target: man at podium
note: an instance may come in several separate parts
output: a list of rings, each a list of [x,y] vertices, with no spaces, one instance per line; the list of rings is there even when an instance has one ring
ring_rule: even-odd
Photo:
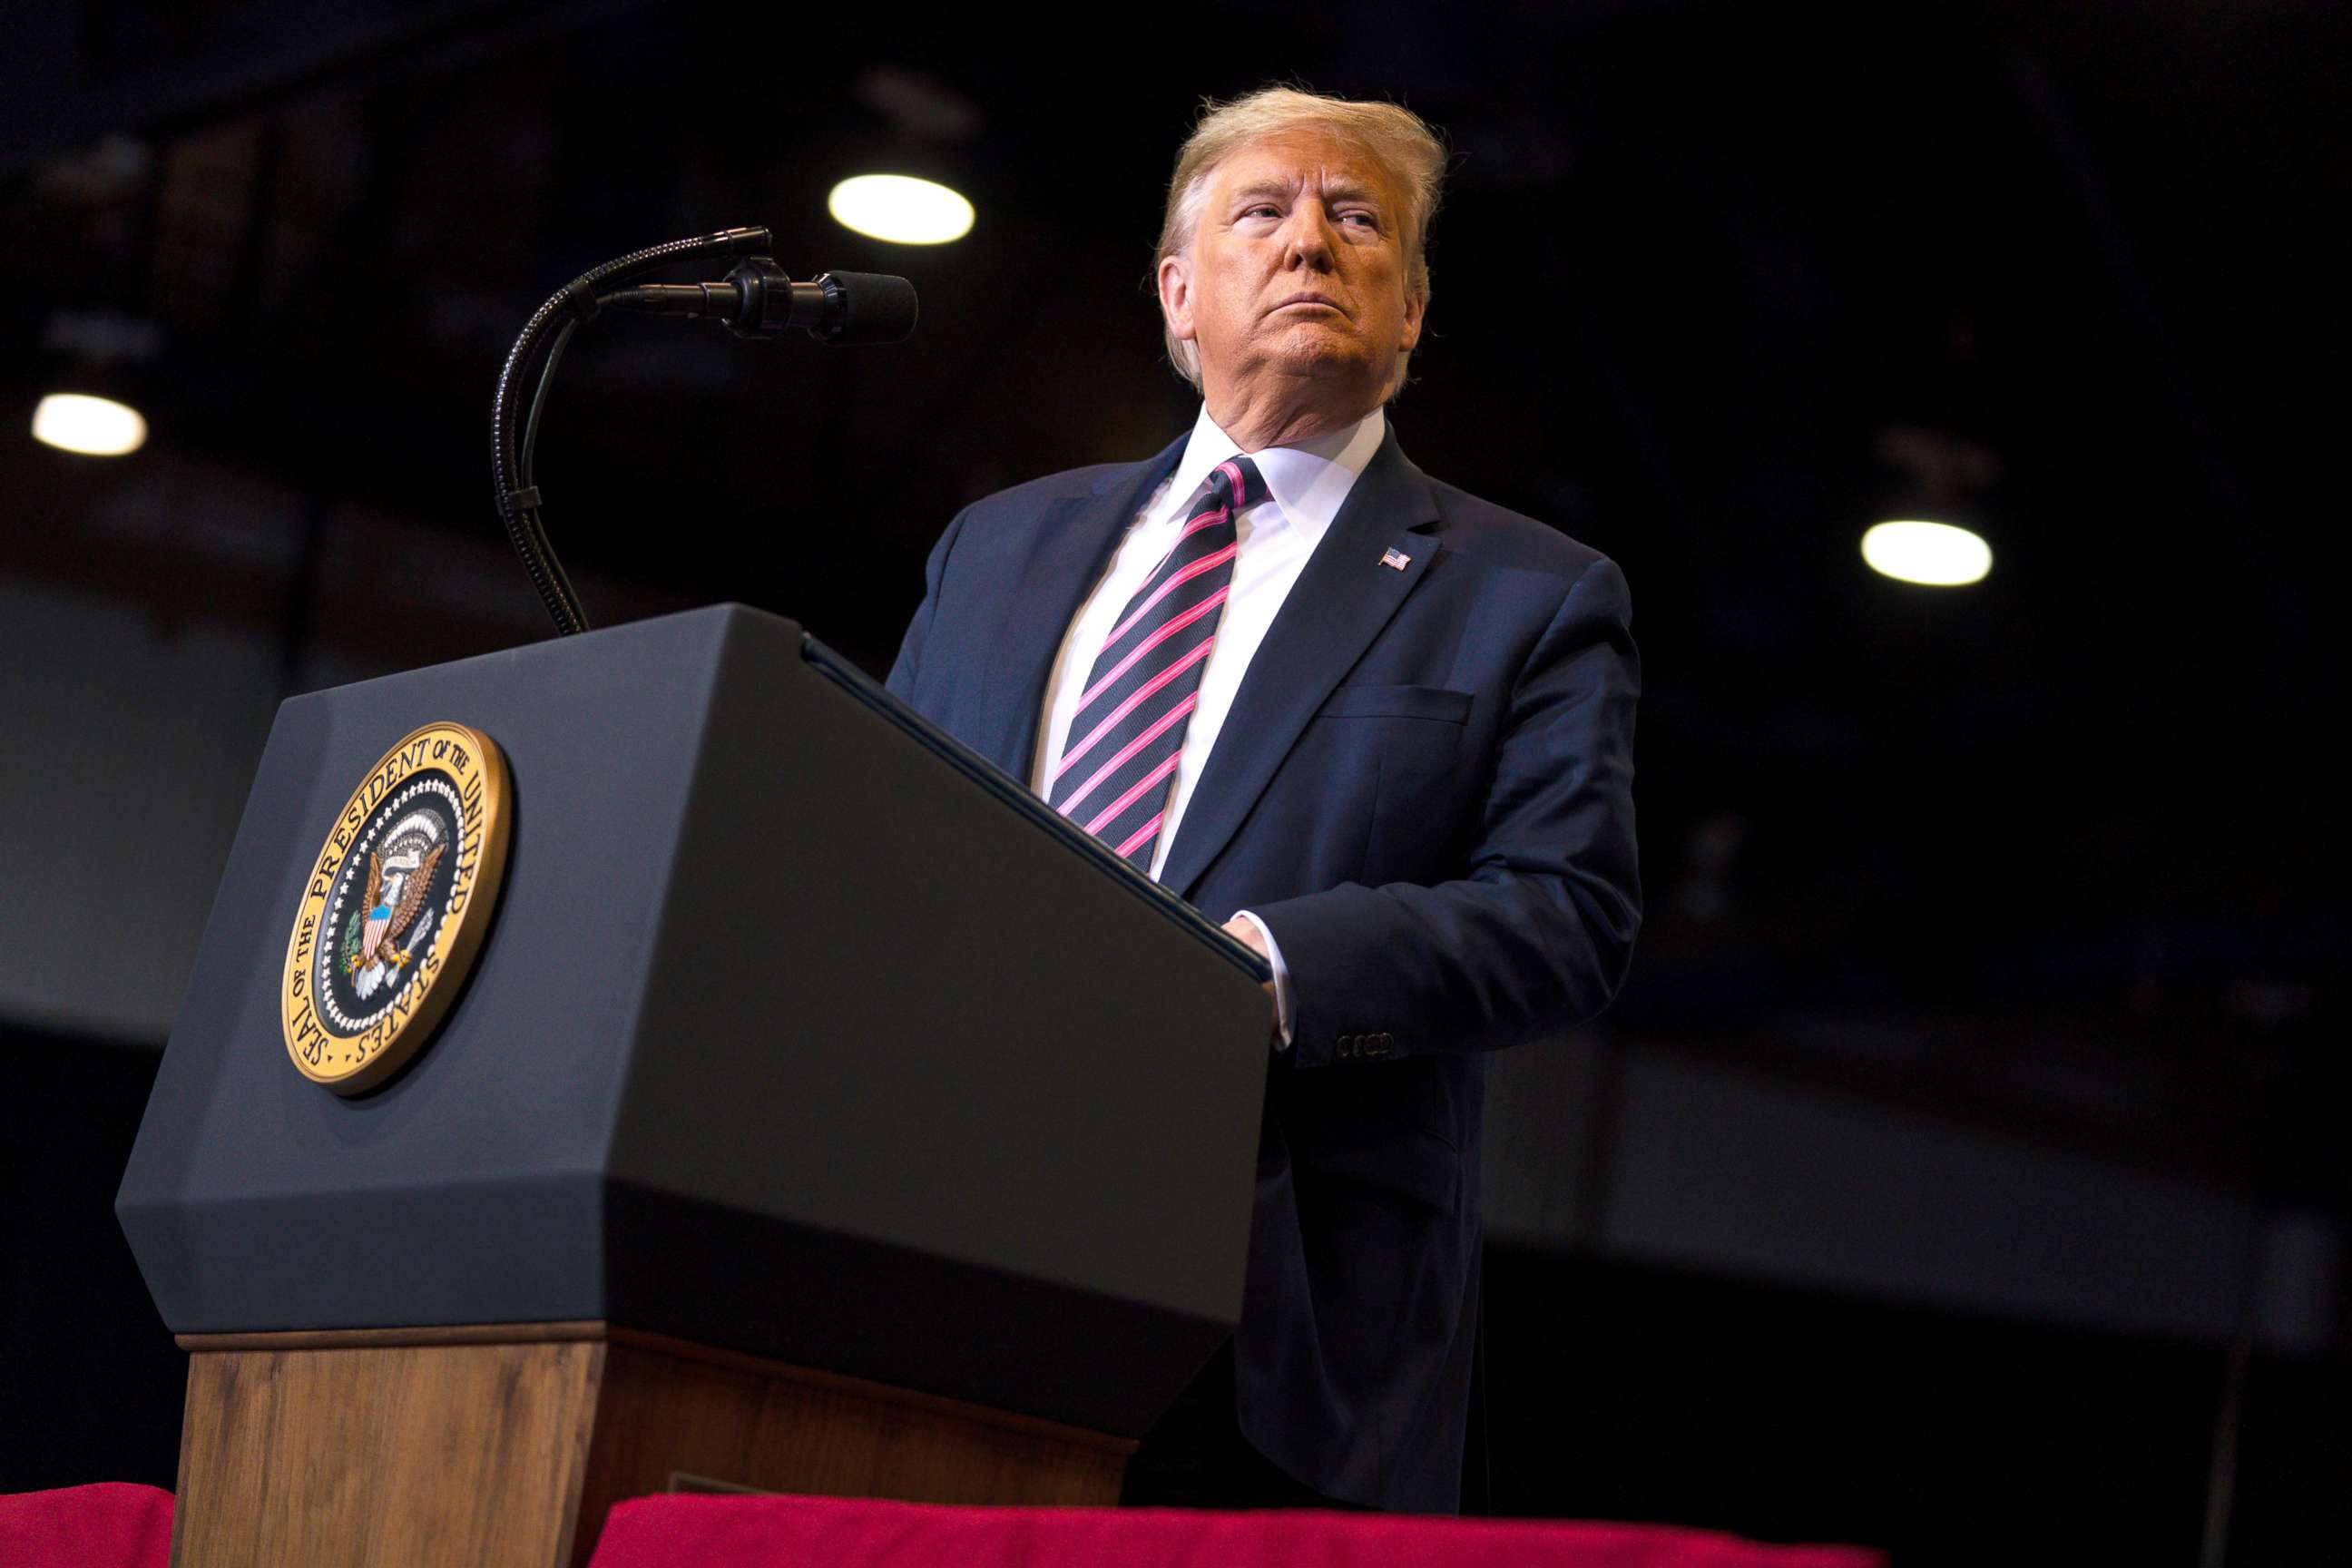
[[[950,732],[973,741],[1018,704],[1037,795],[1270,960],[1273,1044],[1243,1319],[1236,1334],[1130,1465],[1129,1500],[1236,1506],[1319,1502],[1448,1512],[1458,1505],[1475,1321],[1484,1052],[1552,1037],[1606,1005],[1623,976],[1641,914],[1631,788],[1638,670],[1626,584],[1613,562],[1550,528],[1424,476],[1405,456],[1384,411],[1403,384],[1431,297],[1425,247],[1446,157],[1437,135],[1403,109],[1271,88],[1207,111],[1181,149],[1169,189],[1156,273],[1170,358],[1203,397],[1192,429],[1145,461],[1055,473],[973,503],[952,521],[933,552],[889,689]]]

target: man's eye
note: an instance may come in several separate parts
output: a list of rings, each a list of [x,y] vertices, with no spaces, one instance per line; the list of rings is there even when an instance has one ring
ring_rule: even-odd
[[[1376,216],[1369,212],[1357,211],[1341,214],[1341,223],[1353,225],[1370,231],[1378,231],[1379,221]]]

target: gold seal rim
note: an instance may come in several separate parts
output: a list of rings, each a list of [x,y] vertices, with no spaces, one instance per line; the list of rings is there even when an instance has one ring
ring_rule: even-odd
[[[438,720],[417,727],[386,750],[366,772],[340,808],[309,866],[289,937],[279,988],[281,1032],[290,1062],[304,1078],[343,1096],[372,1090],[401,1070],[433,1036],[468,973],[491,923],[502,888],[511,824],[509,773],[503,751],[488,732],[463,723]],[[330,1042],[348,1043],[364,1037],[338,1034],[310,1008],[308,973],[328,947],[323,910],[350,855],[339,857],[334,872],[322,874],[320,865],[334,847],[335,828],[358,810],[362,823],[377,807],[362,804],[371,784],[412,747],[439,736],[461,742],[481,761],[480,849],[465,907],[436,928],[420,963],[432,965],[423,975],[424,993],[380,1047],[355,1066],[334,1072],[314,1068],[305,1061],[298,1040],[298,1017],[308,1012],[320,1033]],[[429,770],[440,760],[427,755],[386,784],[376,804],[413,774]],[[299,963],[305,915],[320,915],[310,963]],[[306,973],[303,987],[293,984],[298,967]],[[458,826],[461,855],[465,826],[461,810]]]

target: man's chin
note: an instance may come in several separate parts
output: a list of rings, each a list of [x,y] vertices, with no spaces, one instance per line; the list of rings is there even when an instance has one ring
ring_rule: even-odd
[[[1272,346],[1266,361],[1281,374],[1317,376],[1371,374],[1371,357],[1363,341],[1347,332],[1305,324],[1282,334]]]

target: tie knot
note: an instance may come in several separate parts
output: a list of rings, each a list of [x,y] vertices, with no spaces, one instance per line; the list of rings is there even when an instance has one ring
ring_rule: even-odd
[[[1210,499],[1214,503],[1228,507],[1235,519],[1250,507],[1266,499],[1267,491],[1264,481],[1252,459],[1247,455],[1237,455],[1217,466],[1210,477]]]

